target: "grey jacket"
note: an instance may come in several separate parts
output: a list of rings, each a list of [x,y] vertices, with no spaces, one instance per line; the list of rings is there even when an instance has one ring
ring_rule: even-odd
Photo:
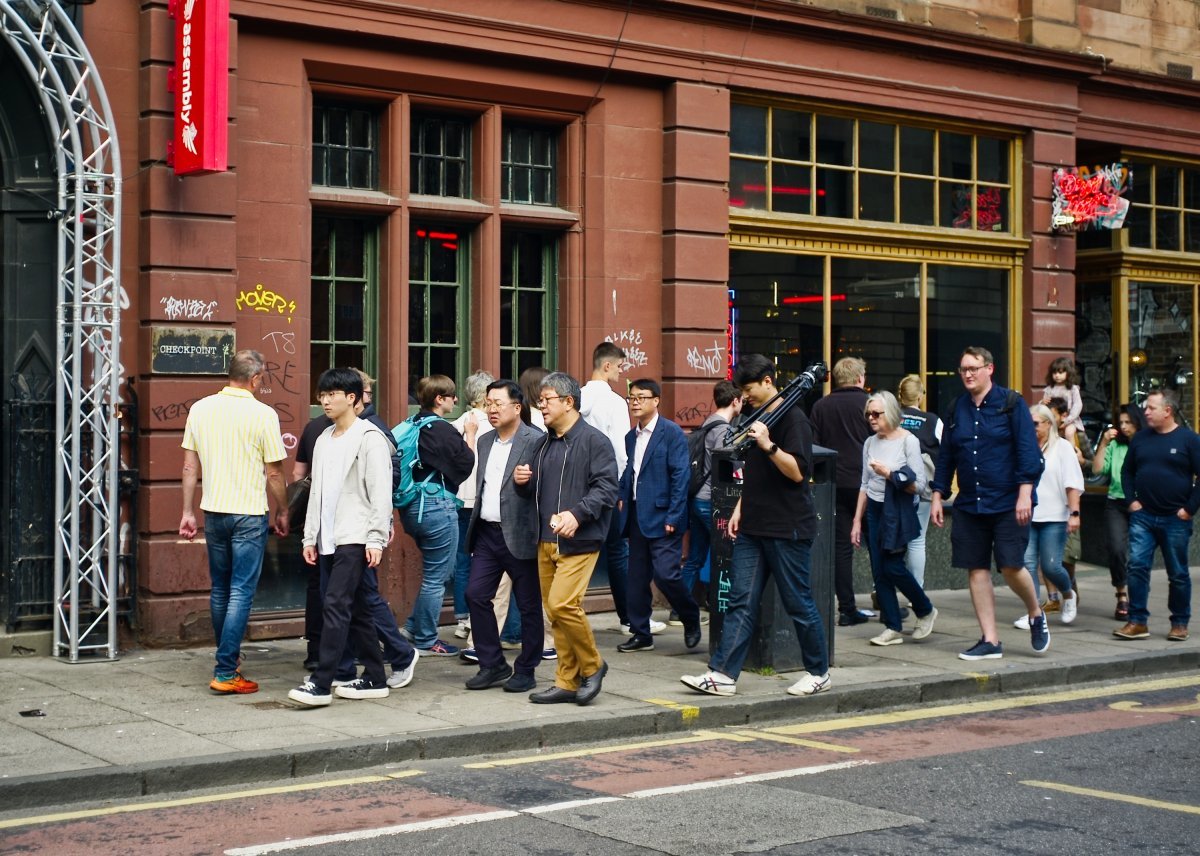
[[[521,421],[512,439],[512,446],[503,474],[500,489],[500,525],[507,548],[515,559],[533,559],[536,555],[538,524],[536,506],[532,499],[517,493],[513,477],[514,468],[520,464],[531,464],[534,452],[544,435],[541,431]],[[476,533],[481,517],[485,475],[490,454],[498,438],[496,431],[489,431],[480,437],[477,446],[477,466],[474,504],[467,534],[467,552],[474,551]]]
[[[353,452],[347,455],[347,468],[338,484],[326,484],[321,463],[323,450],[329,442],[335,426],[331,425],[318,438],[313,451],[312,480],[302,542],[304,546],[316,546],[321,519],[321,497],[325,491],[336,490],[338,494],[334,525],[334,545],[363,544],[368,547],[383,549],[387,543],[392,523],[392,496],[391,444],[383,432],[369,420],[357,419],[346,431],[345,440],[353,444]]]

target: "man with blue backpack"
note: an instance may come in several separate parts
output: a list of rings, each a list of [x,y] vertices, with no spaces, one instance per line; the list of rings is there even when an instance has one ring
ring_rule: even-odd
[[[457,398],[454,382],[444,375],[430,375],[419,380],[417,393],[420,411],[394,428],[392,433],[399,460],[399,483],[394,489],[393,504],[399,511],[404,529],[415,541],[422,554],[422,584],[412,611],[402,631],[425,656],[457,656],[459,649],[438,639],[438,621],[447,582],[456,562],[459,523],[457,491],[462,481],[469,478],[474,465],[475,423],[469,423],[463,436],[444,418],[455,409]]]

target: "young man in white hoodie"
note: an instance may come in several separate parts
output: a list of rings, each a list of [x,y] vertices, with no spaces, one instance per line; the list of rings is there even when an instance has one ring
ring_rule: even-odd
[[[328,706],[331,702],[331,685],[348,638],[353,638],[355,649],[364,665],[363,676],[334,690],[339,697],[353,699],[387,698],[389,690],[364,578],[366,569],[379,566],[392,522],[391,445],[382,431],[370,421],[359,419],[354,405],[363,397],[363,383],[356,370],[335,368],[324,372],[318,382],[318,399],[333,424],[318,438],[313,453],[312,481],[303,537],[303,557],[309,565],[319,564],[328,577],[323,606],[323,624],[317,668],[305,683],[287,693],[290,700],[306,706]],[[406,672],[414,669],[417,657],[415,652]]]

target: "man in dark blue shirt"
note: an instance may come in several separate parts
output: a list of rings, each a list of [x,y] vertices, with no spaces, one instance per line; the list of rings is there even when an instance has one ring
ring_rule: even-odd
[[[1030,572],[1024,568],[1024,553],[1028,543],[1035,489],[1044,465],[1028,408],[1018,394],[992,383],[994,364],[989,350],[974,346],[964,349],[957,367],[966,391],[955,402],[944,429],[932,486],[931,519],[939,528],[944,525],[943,502],[957,473],[959,490],[954,503],[954,524],[951,531],[953,566],[968,569],[970,592],[982,634],[978,643],[958,656],[965,660],[998,659],[1003,656],[995,621],[995,595],[990,573],[993,556],[1010,589],[1020,597],[1029,612],[1032,647],[1038,653],[1049,648],[1049,635]]]
[[[1191,603],[1191,584],[1188,561],[1188,549],[1193,526],[1192,520],[1200,505],[1200,436],[1176,422],[1180,399],[1173,390],[1156,390],[1147,396],[1143,413],[1148,427],[1131,438],[1123,469],[1121,485],[1130,504],[1128,578],[1130,601],[1128,623],[1113,632],[1120,639],[1148,638],[1150,570],[1156,546],[1162,550],[1169,583],[1168,604],[1171,628],[1167,638],[1171,641],[1185,641],[1188,637]]]

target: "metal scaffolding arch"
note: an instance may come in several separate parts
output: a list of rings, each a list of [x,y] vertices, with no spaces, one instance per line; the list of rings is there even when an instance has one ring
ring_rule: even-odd
[[[56,412],[54,655],[78,662],[81,652],[117,658],[118,484],[120,445],[118,428],[120,274],[120,162],[114,119],[98,71],[74,24],[55,0],[0,0],[0,33],[30,77],[47,122],[57,161],[58,272]]]

